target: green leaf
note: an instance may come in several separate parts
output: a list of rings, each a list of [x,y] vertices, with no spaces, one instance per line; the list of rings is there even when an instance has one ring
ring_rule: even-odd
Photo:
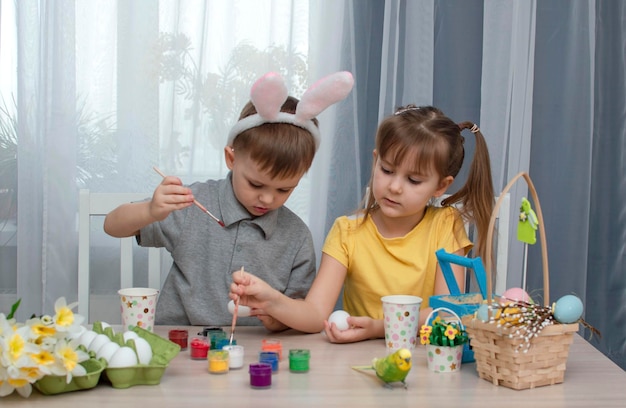
[[[12,319],[13,318],[15,313],[19,307],[19,306],[21,302],[21,298],[20,297],[12,306],[10,312],[7,316],[6,318],[8,319]]]

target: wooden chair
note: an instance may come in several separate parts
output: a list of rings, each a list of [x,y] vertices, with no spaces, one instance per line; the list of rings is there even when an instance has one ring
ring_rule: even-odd
[[[91,244],[90,233],[92,218],[98,216],[103,217],[121,204],[136,201],[140,201],[152,195],[149,193],[92,193],[88,190],[82,188],[79,193],[78,245],[78,313],[84,316],[91,323],[90,314],[91,293],[90,282],[90,250]],[[120,288],[133,287],[133,248],[137,246],[134,236],[120,239]],[[161,255],[168,252],[157,248],[145,248],[148,252],[148,286],[160,290],[161,286]]]

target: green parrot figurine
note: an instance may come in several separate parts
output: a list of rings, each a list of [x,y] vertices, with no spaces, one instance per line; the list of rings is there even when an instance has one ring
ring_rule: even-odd
[[[356,370],[373,370],[378,378],[383,381],[386,387],[391,388],[391,383],[400,382],[404,385],[405,390],[407,387],[405,380],[412,366],[411,359],[412,358],[411,351],[405,348],[402,348],[383,358],[373,358],[371,366],[353,366],[352,368]]]

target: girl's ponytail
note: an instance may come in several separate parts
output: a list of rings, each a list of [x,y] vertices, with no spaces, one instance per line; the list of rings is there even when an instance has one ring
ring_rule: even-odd
[[[448,205],[460,202],[462,205],[461,212],[465,220],[474,223],[478,235],[477,239],[474,240],[476,244],[475,255],[484,259],[486,252],[486,248],[487,232],[491,215],[494,205],[494,191],[491,172],[491,167],[489,154],[486,142],[478,126],[471,122],[463,122],[458,125],[461,130],[468,129],[475,135],[475,151],[473,159],[471,163],[467,180],[464,186],[451,196],[444,200],[443,204]]]

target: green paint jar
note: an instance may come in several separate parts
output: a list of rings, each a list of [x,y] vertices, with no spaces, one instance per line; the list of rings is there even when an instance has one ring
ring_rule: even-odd
[[[305,373],[309,371],[310,351],[306,349],[293,349],[289,351],[289,368],[291,372],[296,373]]]

